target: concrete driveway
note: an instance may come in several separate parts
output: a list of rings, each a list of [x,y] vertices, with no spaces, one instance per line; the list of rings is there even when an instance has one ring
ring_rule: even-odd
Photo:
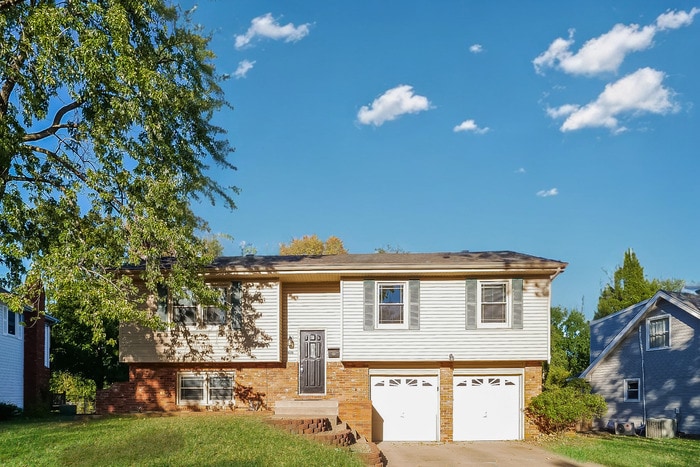
[[[389,467],[416,466],[455,466],[459,465],[480,466],[486,465],[507,466],[553,466],[564,467],[591,466],[591,464],[581,464],[552,453],[530,443],[522,441],[485,441],[478,442],[431,443],[425,442],[381,442],[377,444],[386,457]]]

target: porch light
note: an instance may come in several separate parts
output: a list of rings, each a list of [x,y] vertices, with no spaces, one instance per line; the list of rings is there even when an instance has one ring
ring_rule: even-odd
[[[288,337],[288,348],[290,349],[294,349],[294,341],[291,335],[289,336]]]

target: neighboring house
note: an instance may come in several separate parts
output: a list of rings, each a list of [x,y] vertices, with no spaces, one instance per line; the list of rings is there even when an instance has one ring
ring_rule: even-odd
[[[602,425],[630,422],[639,427],[646,424],[648,419],[676,419],[678,431],[693,434],[700,434],[700,296],[691,294],[659,291],[650,299],[598,320],[591,322],[591,364],[580,376],[591,383],[594,392],[604,396],[608,405],[608,412],[602,421]]]
[[[157,331],[124,324],[120,331],[120,360],[129,364],[130,380],[98,393],[97,404],[99,413],[141,411],[207,410],[225,407],[247,410],[262,406],[278,411],[290,405],[336,404],[339,417],[372,440],[440,440],[521,439],[535,434],[537,429],[524,418],[524,408],[542,389],[542,364],[550,358],[549,321],[552,281],[568,263],[505,251],[420,254],[354,254],[327,256],[222,257],[204,271],[206,279],[232,305],[229,310],[201,306],[188,299],[174,300],[171,290],[149,300],[151,310],[173,325],[170,331]]]
[[[29,407],[35,404],[48,403],[50,371],[49,366],[50,338],[50,327],[58,320],[44,313],[43,294],[35,304],[36,309],[26,306],[23,314],[15,313],[9,310],[6,304],[0,301],[0,352],[3,362],[0,366],[0,402],[10,403],[21,408]],[[0,289],[0,293],[9,293],[3,289]]]

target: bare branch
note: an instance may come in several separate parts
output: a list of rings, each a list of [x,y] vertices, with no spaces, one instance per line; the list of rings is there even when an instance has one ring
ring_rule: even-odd
[[[27,145],[28,148],[34,151],[47,155],[51,159],[55,161],[68,170],[72,173],[83,182],[87,182],[87,178],[84,173],[79,170],[73,165],[68,162],[55,153],[39,146]]]
[[[55,115],[52,125],[45,129],[38,132],[27,134],[23,137],[23,141],[27,142],[30,141],[36,141],[55,134],[59,129],[66,128],[74,128],[78,125],[71,123],[61,124],[61,120],[65,114],[80,107],[81,103],[77,101],[74,101],[58,110]]]

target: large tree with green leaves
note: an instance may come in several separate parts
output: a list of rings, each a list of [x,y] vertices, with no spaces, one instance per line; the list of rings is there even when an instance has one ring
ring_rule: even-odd
[[[567,379],[578,376],[589,364],[590,354],[590,333],[589,324],[583,313],[577,310],[569,310],[558,306],[551,308],[550,317],[551,349],[551,358],[549,364],[545,368],[545,387],[563,386]]]
[[[648,280],[644,274],[644,270],[632,249],[628,249],[624,255],[623,264],[616,269],[610,282],[602,289],[594,319],[599,319],[650,298],[659,290],[678,291],[683,287],[683,281],[678,279],[656,279]]]
[[[3,272],[2,284],[17,293],[3,299],[19,309],[19,297],[36,295],[37,287],[45,288],[50,304],[70,304],[79,322],[87,326],[95,342],[109,340],[104,323],[122,319],[157,325],[136,307],[138,294],[130,276],[118,274],[123,264],[141,264],[139,272],[149,290],[155,292],[159,283],[206,295],[206,289],[195,273],[213,258],[212,244],[201,237],[209,228],[192,210],[191,200],[219,201],[233,210],[235,187],[221,186],[208,175],[210,165],[234,170],[228,158],[232,150],[221,129],[210,122],[215,112],[226,106],[206,36],[190,22],[189,14],[163,0],[0,0],[0,268]],[[160,267],[164,256],[172,260],[165,275]]]

